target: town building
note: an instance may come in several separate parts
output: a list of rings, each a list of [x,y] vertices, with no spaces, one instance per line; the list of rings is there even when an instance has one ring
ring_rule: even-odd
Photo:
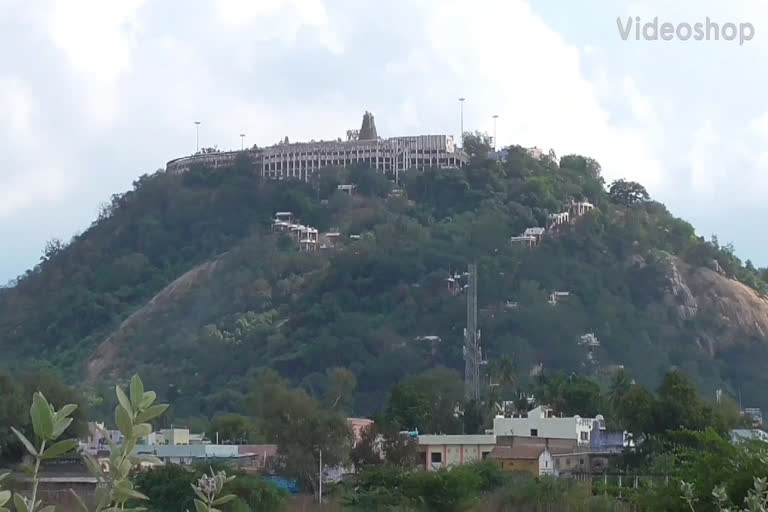
[[[557,454],[553,456],[554,474],[557,476],[582,476],[581,480],[585,479],[584,477],[603,473],[607,471],[613,458],[618,454],[587,451],[576,452]]]
[[[521,244],[527,247],[534,247],[540,242],[545,232],[545,228],[539,227],[528,227],[521,235],[510,237],[510,242],[514,244]]]
[[[108,430],[103,423],[88,423],[88,436],[85,441],[80,443],[83,451],[91,455],[96,455],[100,452],[109,452],[109,440],[116,445],[122,443],[124,437],[119,430]]]
[[[316,251],[321,247],[319,231],[316,228],[298,223],[294,218],[292,212],[276,212],[273,219],[272,228],[272,232],[288,233],[295,240],[298,250],[304,252],[312,252]],[[322,247],[327,248],[327,241]]]
[[[526,471],[535,475],[576,476],[583,480],[590,478],[592,474],[601,474],[607,470],[611,461],[631,445],[625,432],[607,432],[602,416],[598,415],[592,423],[592,432],[588,444],[574,438],[550,438],[498,435],[496,437],[497,444],[490,454],[489,458],[499,464],[504,471]]]
[[[752,422],[752,426],[758,428],[763,427],[763,417],[762,412],[760,408],[744,408],[742,414],[748,418]]]
[[[534,445],[514,445],[498,445],[494,447],[489,456],[489,458],[499,465],[502,470],[508,472],[527,472],[536,476],[548,474],[553,474],[554,468],[552,455],[548,448]]]
[[[348,195],[352,195],[356,187],[354,184],[339,184],[337,187],[338,190]]]
[[[573,476],[585,481],[591,480],[592,475],[601,474],[607,471],[612,460],[634,445],[626,431],[608,431],[603,416],[598,414],[593,422],[589,445],[578,444],[574,450],[558,453],[553,456],[555,472],[557,476]]]
[[[555,306],[558,304],[561,299],[569,296],[571,292],[563,291],[553,291],[549,296],[548,301],[550,305]]]
[[[538,239],[533,236],[519,235],[521,236],[514,236],[510,237],[510,242],[514,244],[521,244],[529,248],[534,247],[537,243]]]
[[[493,431],[496,436],[535,437],[554,439],[574,440],[578,445],[589,445],[594,419],[576,416],[570,417],[557,417],[551,408],[544,406],[539,406],[528,412],[525,416],[499,415],[494,418]]]
[[[151,433],[140,440],[140,444],[153,445],[166,445],[175,446],[198,445],[204,443],[204,434],[200,433],[196,434],[192,433],[187,428],[171,428],[169,429],[163,429]]]
[[[534,475],[557,475],[553,458],[559,454],[570,453],[578,449],[578,443],[572,439],[563,439],[498,435],[496,439],[496,446],[488,457],[499,465],[502,470],[511,472],[522,471],[528,472]]]
[[[547,229],[550,230],[555,229],[560,226],[568,224],[570,221],[570,216],[569,212],[562,212],[560,213],[549,214],[547,218]]]
[[[768,442],[768,433],[760,429],[752,428],[754,429],[735,429],[731,431],[731,436],[732,442],[757,441]]]
[[[244,155],[258,174],[265,178],[280,179],[296,179],[307,181],[318,170],[329,166],[345,167],[363,165],[390,175],[399,183],[398,173],[412,169],[424,169],[432,167],[459,167],[468,163],[468,156],[457,147],[451,135],[428,135],[406,136],[383,139],[378,136],[373,115],[365,112],[360,130],[347,131],[347,140],[290,143],[286,137],[285,141],[266,148],[253,148],[240,151],[200,153],[170,161],[166,167],[168,172],[179,173],[188,171],[193,165],[206,165],[214,168],[231,166],[239,155]]]
[[[547,156],[547,153],[544,153],[540,148],[536,147],[531,147],[533,148],[526,148],[526,151],[530,157],[534,159],[541,160],[546,156]]]
[[[175,428],[163,429],[158,431],[164,442],[163,444],[174,446],[186,445],[190,445],[190,432],[188,429]]]
[[[374,420],[366,418],[347,418],[347,423],[353,433],[354,437],[354,442],[355,444],[361,440],[361,436],[364,429],[370,427],[374,424]]]
[[[418,435],[418,448],[420,465],[427,470],[435,470],[445,467],[460,465],[486,459],[495,446],[495,437],[492,433],[485,435]]]
[[[586,201],[579,202],[572,202],[569,207],[569,211],[566,213],[569,213],[571,218],[575,219],[576,218],[584,215],[590,212],[594,209],[594,205]]]
[[[277,445],[234,445],[200,444],[198,445],[138,445],[134,450],[134,455],[151,455],[156,457],[164,464],[192,465],[198,462],[215,461],[235,463],[237,466],[248,469],[262,469],[270,459],[277,454]]]
[[[41,460],[39,469],[37,487],[37,497],[47,504],[55,503],[58,510],[78,510],[82,508],[72,494],[72,490],[76,492],[78,496],[87,502],[91,502],[100,480],[91,474],[82,457],[77,455],[70,455]],[[10,474],[15,490],[28,498],[35,485],[31,474],[27,471],[18,471]],[[18,469],[30,467],[31,455],[26,455],[24,459],[24,465]]]
[[[529,227],[523,232],[522,236],[530,237],[534,237],[538,244],[545,233],[545,228],[539,227]]]

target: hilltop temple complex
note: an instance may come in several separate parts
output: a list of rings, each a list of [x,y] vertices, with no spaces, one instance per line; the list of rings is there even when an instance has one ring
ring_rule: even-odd
[[[359,130],[348,130],[346,141],[340,138],[335,141],[318,141],[291,143],[286,136],[284,141],[269,147],[245,149],[240,151],[206,151],[169,161],[166,167],[168,172],[180,173],[189,170],[191,166],[200,164],[215,168],[230,166],[240,154],[246,154],[257,172],[265,178],[278,179],[292,178],[307,181],[311,175],[319,169],[330,166],[344,167],[361,164],[391,175],[397,180],[399,173],[409,169],[423,169],[433,167],[461,167],[469,161],[467,155],[457,147],[452,135],[423,135],[394,137],[385,139],[378,137],[374,116],[366,110]]]

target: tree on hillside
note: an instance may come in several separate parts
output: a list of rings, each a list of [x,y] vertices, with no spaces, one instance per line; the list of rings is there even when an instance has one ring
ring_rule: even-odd
[[[401,433],[396,426],[376,422],[363,428],[360,435],[360,439],[352,449],[350,458],[357,468],[387,463],[406,468],[414,467],[416,463],[418,439],[408,434]]]
[[[623,400],[632,388],[633,384],[633,381],[629,373],[622,367],[612,378],[609,391],[608,398],[613,418],[618,419],[618,412],[621,407]]]
[[[653,421],[654,399],[653,395],[645,388],[639,385],[634,385],[623,397],[617,408],[616,413],[619,422],[622,427],[634,435],[635,438],[639,438],[653,430]]]
[[[593,417],[601,412],[603,404],[601,392],[598,384],[587,377],[574,374],[568,375],[562,372],[549,373],[545,372],[538,377],[536,396],[540,403],[549,405],[558,413],[567,416],[579,415],[583,417]]]
[[[56,373],[48,369],[42,369],[14,375],[4,372],[0,372],[0,460],[15,461],[22,455],[24,450],[18,440],[10,431],[11,425],[19,429],[22,433],[32,435],[29,431],[31,427],[28,412],[28,403],[31,397],[36,391],[40,391],[53,403],[72,403],[78,406],[72,415],[73,422],[67,431],[74,435],[81,436],[87,433],[87,412],[86,401],[80,392],[75,389],[65,386]]]
[[[644,186],[636,182],[621,179],[615,181],[610,185],[609,192],[609,197],[616,203],[626,206],[630,206],[639,202],[649,201],[650,197]]]
[[[507,355],[490,361],[488,368],[488,373],[494,384],[499,385],[501,398],[505,398],[514,395],[516,390],[518,369],[514,359]]]
[[[684,428],[692,430],[702,430],[711,425],[712,411],[702,402],[696,389],[687,377],[678,370],[674,370],[667,373],[657,391],[657,399],[654,409],[654,426],[657,432]]]
[[[213,418],[206,431],[206,436],[209,440],[223,443],[242,444],[259,442],[262,439],[255,425],[248,417],[235,414],[223,414]]]
[[[56,258],[59,254],[63,252],[67,245],[58,238],[54,238],[48,241],[47,241],[43,250],[43,254],[40,258],[41,262],[46,262]]]
[[[471,400],[464,403],[462,409],[462,418],[463,434],[480,434],[484,433],[484,428],[486,424],[486,420],[488,408],[488,404],[479,401]]]
[[[357,470],[365,466],[383,464],[383,456],[381,446],[381,437],[377,423],[364,426],[360,433],[360,437],[350,452],[350,459]]]
[[[702,400],[694,386],[684,374],[676,369],[667,373],[658,388],[655,396],[642,386],[634,385],[623,397],[616,411],[620,424],[637,438],[644,435],[668,437],[673,432],[686,430],[693,431],[702,431],[709,429],[727,437],[729,431],[743,421],[738,406],[727,397],[723,397],[720,404],[709,404]]]
[[[356,192],[364,196],[372,197],[376,196],[381,197],[386,197],[391,189],[392,183],[384,174],[370,167],[361,165],[357,165],[350,168],[349,173],[349,178],[350,182],[356,185]]]
[[[357,387],[357,381],[355,375],[349,370],[345,368],[333,368],[328,371],[328,383],[325,395],[325,404],[329,409],[343,411],[349,411],[354,401],[355,392]]]
[[[602,181],[603,179],[601,174],[602,170],[600,164],[595,160],[589,157],[585,157],[581,155],[571,154],[560,157],[560,167],[574,169],[592,178]]]
[[[415,467],[418,463],[418,438],[410,435],[400,433],[397,429],[392,426],[386,426],[383,430],[383,440],[382,449],[384,453],[385,459],[388,463],[404,468],[410,468]]]
[[[11,431],[10,426],[22,427],[27,424],[27,404],[28,400],[25,396],[22,388],[10,374],[0,371],[0,461],[13,461],[19,458],[23,450],[17,438]]]
[[[462,379],[456,371],[443,368],[436,368],[415,376],[408,377],[392,388],[384,414],[388,421],[405,430],[418,429],[419,433],[440,434],[457,434],[461,432],[462,426],[458,412],[462,406],[464,389]]]
[[[477,157],[485,159],[492,150],[493,146],[492,138],[487,134],[477,131],[473,133],[467,132],[463,135],[463,150],[472,158]]]
[[[344,416],[323,407],[303,390],[292,388],[272,371],[268,370],[258,373],[249,402],[267,439],[278,445],[278,458],[274,469],[282,475],[298,479],[300,483],[316,491],[319,484],[317,470],[321,451],[324,466],[335,467],[346,462],[352,442],[352,433],[347,424]]]
[[[327,199],[334,195],[338,189],[338,185],[343,184],[348,180],[349,176],[346,169],[336,166],[329,166],[320,169],[312,175],[311,179],[320,199]]]

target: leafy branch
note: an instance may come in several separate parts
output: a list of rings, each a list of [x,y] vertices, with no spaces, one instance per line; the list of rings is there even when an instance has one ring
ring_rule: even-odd
[[[73,404],[67,404],[57,411],[52,407],[40,392],[36,392],[33,397],[30,413],[34,433],[39,443],[38,447],[34,444],[21,432],[13,427],[10,428],[34,460],[32,468],[32,495],[28,498],[18,493],[13,493],[13,501],[16,512],[53,512],[54,506],[42,507],[42,503],[38,498],[38,490],[40,481],[39,474],[41,462],[46,459],[57,457],[65,454],[76,448],[78,444],[76,439],[69,439],[58,441],[60,437],[73,421],[70,415],[76,410],[77,406]]]
[[[192,487],[197,497],[194,501],[197,512],[221,512],[217,507],[227,503],[236,499],[236,495],[231,494],[219,497],[219,495],[222,491],[224,484],[234,480],[234,476],[227,477],[226,473],[223,470],[215,474],[211,467],[211,476],[203,474],[199,479],[196,485],[192,484]]]
[[[768,479],[764,478],[754,477],[753,487],[744,500],[745,508],[739,508],[732,503],[728,497],[725,488],[721,486],[716,487],[712,492],[712,497],[715,499],[719,512],[766,512],[768,509]],[[694,496],[694,487],[692,483],[681,482],[682,498],[688,506],[692,512],[696,512],[695,504],[697,500]]]
[[[152,431],[151,421],[164,413],[168,409],[168,404],[155,404],[156,392],[146,391],[138,375],[133,375],[128,394],[118,385],[115,389],[118,401],[115,411],[115,421],[124,438],[119,447],[104,429],[100,429],[110,447],[110,458],[104,466],[93,456],[87,453],[81,454],[90,473],[98,479],[94,512],[141,512],[148,509],[138,506],[125,507],[132,501],[147,502],[149,498],[135,489],[129,475],[132,468],[143,464],[162,465],[162,461],[153,456],[133,454],[139,438],[148,436]],[[29,412],[37,445],[14,427],[10,428],[34,460],[31,470],[32,480],[32,489],[29,497],[0,488],[0,512],[11,512],[4,506],[12,500],[16,512],[56,512],[53,505],[44,506],[38,496],[41,463],[45,460],[61,456],[73,451],[78,445],[77,439],[58,440],[72,423],[71,415],[78,407],[73,404],[65,405],[57,412],[41,393],[35,392]],[[232,481],[235,477],[228,477],[224,472],[214,473],[211,469],[211,476],[204,475],[192,487],[197,497],[194,501],[198,512],[221,512],[217,507],[236,499],[235,495],[220,496],[225,483]],[[78,494],[70,489],[82,512],[90,512],[88,507]],[[0,484],[7,477],[8,473],[0,475]]]
[[[118,384],[115,389],[118,401],[115,411],[115,421],[124,439],[119,447],[106,432],[102,432],[110,447],[110,456],[105,468],[90,454],[83,454],[84,460],[90,472],[99,479],[99,485],[96,494],[96,512],[108,511],[137,512],[145,511],[145,507],[126,508],[126,504],[131,500],[148,501],[148,497],[136,490],[128,475],[133,466],[144,464],[163,464],[157,457],[144,455],[140,456],[132,454],[139,439],[148,435],[153,431],[149,421],[163,414],[168,408],[167,404],[155,405],[156,395],[155,391],[145,391],[143,384],[138,375],[134,375],[130,382],[129,394],[128,396]],[[84,512],[90,512],[84,502],[75,492],[71,490]]]
[[[11,491],[3,490],[0,486],[0,512],[10,512],[8,508],[3,507],[10,501],[11,497]],[[8,472],[0,475],[0,484],[8,476]]]

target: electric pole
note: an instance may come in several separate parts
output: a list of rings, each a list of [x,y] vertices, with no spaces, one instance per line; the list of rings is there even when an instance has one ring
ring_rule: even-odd
[[[468,402],[471,401],[479,402],[480,394],[480,367],[482,358],[481,354],[480,339],[480,331],[477,327],[477,268],[475,263],[470,263],[468,267],[467,308],[467,326],[464,331],[465,339],[464,350],[463,348],[465,363],[465,398]]]
[[[465,97],[461,97],[458,99],[460,103],[460,137],[461,145],[462,149],[464,147],[463,143],[464,129],[463,122],[464,124],[463,105],[466,98]]]
[[[497,144],[497,122],[498,114],[495,114],[492,116],[494,121],[493,143],[493,148],[494,152],[496,152]]]
[[[323,475],[322,454],[322,449],[320,449],[319,452],[319,503],[322,504],[322,493]]]
[[[201,123],[200,121],[195,121],[194,123],[196,126],[196,153],[199,153],[199,127]]]
[[[245,134],[241,133],[240,135],[241,141],[241,151],[244,150],[244,140]]]

